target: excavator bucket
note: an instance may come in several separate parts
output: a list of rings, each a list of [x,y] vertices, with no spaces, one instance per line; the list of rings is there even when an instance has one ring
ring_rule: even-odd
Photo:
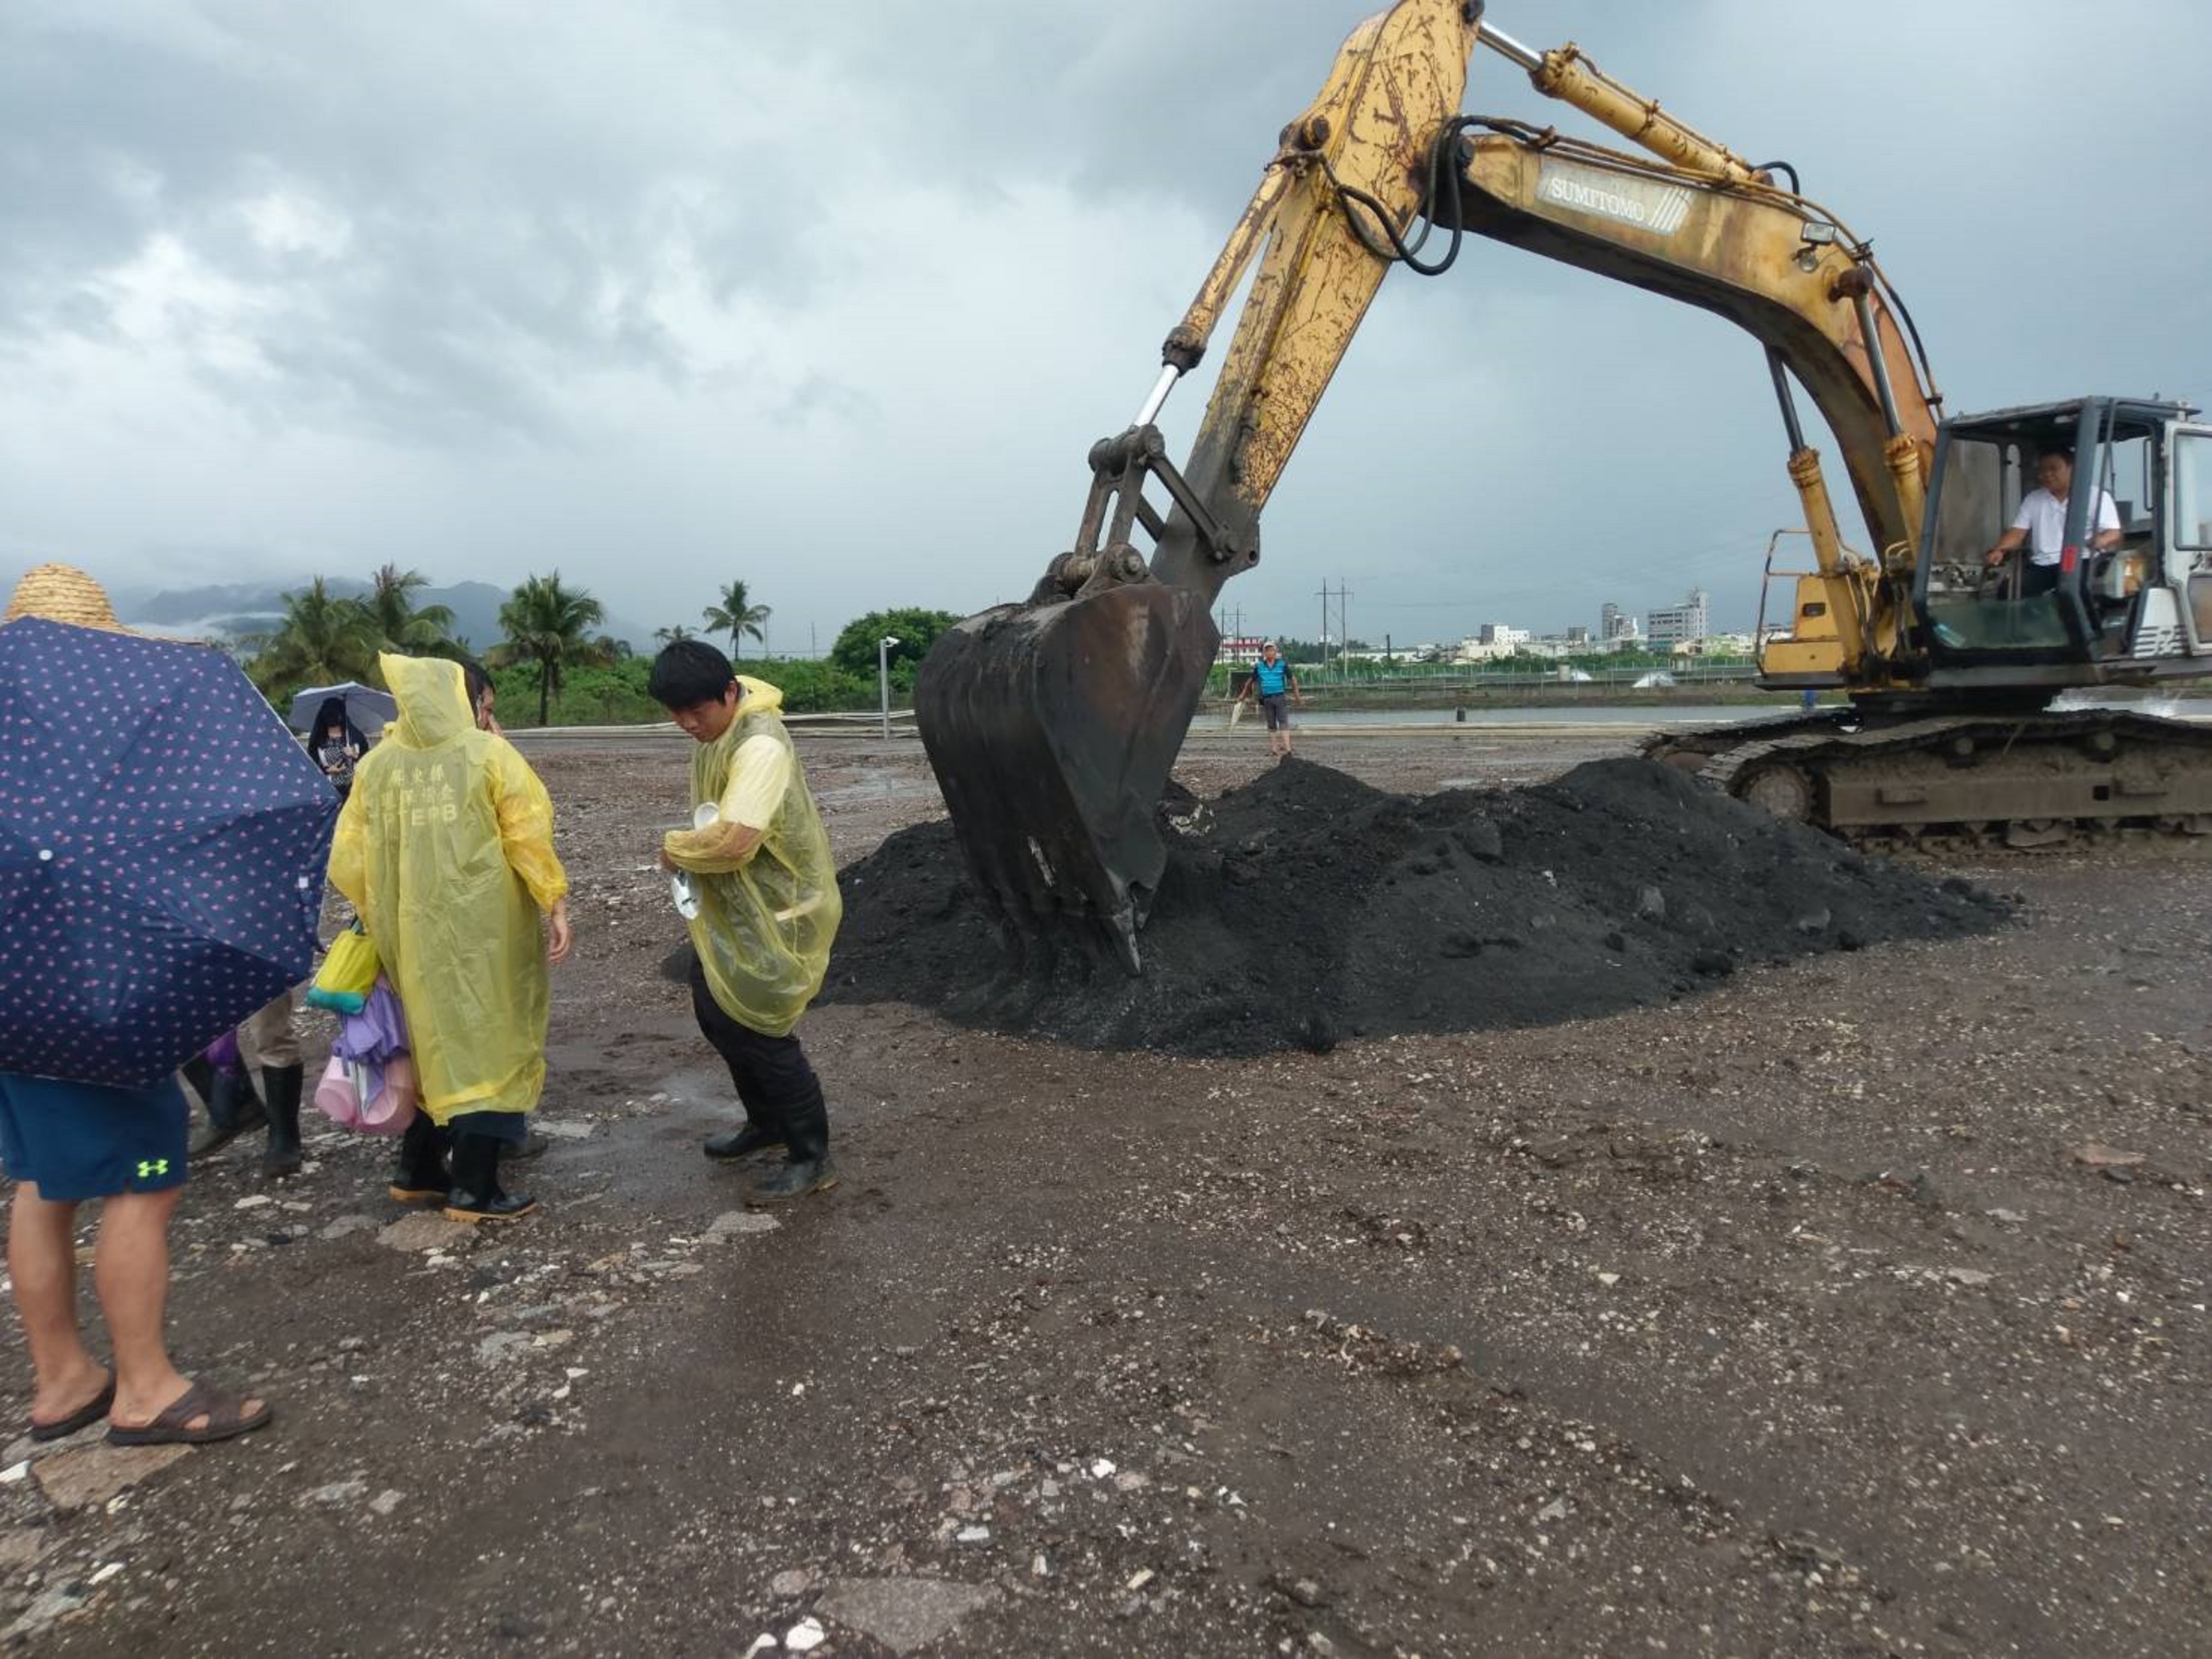
[[[1051,921],[1071,926],[1106,945],[1132,975],[1140,971],[1138,937],[1165,863],[1157,809],[1219,644],[1204,595],[1145,580],[1055,604],[1001,606],[971,617],[939,636],[919,672],[915,697],[920,731],[975,882],[1020,950]]]

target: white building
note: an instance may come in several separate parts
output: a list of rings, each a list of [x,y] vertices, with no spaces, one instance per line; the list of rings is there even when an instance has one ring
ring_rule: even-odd
[[[1488,622],[1480,626],[1477,635],[1462,640],[1452,653],[1452,660],[1462,663],[1487,661],[1507,658],[1521,651],[1529,650],[1534,636],[1532,629]]]
[[[1258,659],[1262,647],[1267,641],[1261,637],[1232,637],[1224,636],[1220,641],[1217,661],[1237,666],[1249,666]]]
[[[1709,630],[1709,597],[1703,590],[1693,590],[1681,605],[1653,609],[1646,621],[1645,636],[1653,646],[1690,644],[1704,639]]]
[[[1471,663],[1493,660],[1510,657],[1516,647],[1511,644],[1485,641],[1479,636],[1470,636],[1461,641],[1452,653],[1452,660],[1458,663]]]

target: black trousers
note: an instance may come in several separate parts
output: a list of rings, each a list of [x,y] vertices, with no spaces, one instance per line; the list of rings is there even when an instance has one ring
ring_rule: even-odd
[[[696,955],[690,967],[690,983],[696,1018],[701,1031],[725,1061],[749,1121],[787,1139],[792,1115],[821,1103],[820,1083],[796,1035],[769,1036],[751,1030],[727,1014],[714,999]]]

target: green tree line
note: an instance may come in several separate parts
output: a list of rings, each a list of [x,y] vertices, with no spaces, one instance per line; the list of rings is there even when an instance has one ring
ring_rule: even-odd
[[[301,689],[350,681],[382,687],[377,658],[385,652],[480,661],[493,678],[503,718],[509,725],[559,725],[642,723],[665,718],[646,690],[651,660],[603,633],[606,609],[596,596],[554,573],[528,577],[512,592],[498,614],[502,638],[481,648],[454,634],[450,608],[416,602],[428,578],[387,563],[373,574],[368,591],[356,599],[335,593],[323,577],[284,597],[284,613],[267,635],[234,641],[256,684],[280,708]],[[872,708],[878,700],[877,642],[888,636],[900,641],[888,653],[895,696],[910,697],[916,667],[937,635],[958,619],[951,612],[912,607],[873,611],[847,624],[824,659],[743,656],[745,641],[764,645],[770,606],[753,601],[746,582],[734,580],[701,611],[702,624],[718,643],[725,637],[739,671],[779,687],[792,713]],[[699,636],[694,628],[678,623],[655,630],[661,644]]]

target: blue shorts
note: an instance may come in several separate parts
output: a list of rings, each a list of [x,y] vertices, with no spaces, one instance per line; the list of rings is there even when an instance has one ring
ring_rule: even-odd
[[[186,1177],[189,1108],[173,1077],[146,1088],[127,1089],[58,1081],[0,1071],[0,1158],[11,1178],[35,1185],[42,1199],[69,1203],[131,1192],[152,1192],[181,1185]]]

